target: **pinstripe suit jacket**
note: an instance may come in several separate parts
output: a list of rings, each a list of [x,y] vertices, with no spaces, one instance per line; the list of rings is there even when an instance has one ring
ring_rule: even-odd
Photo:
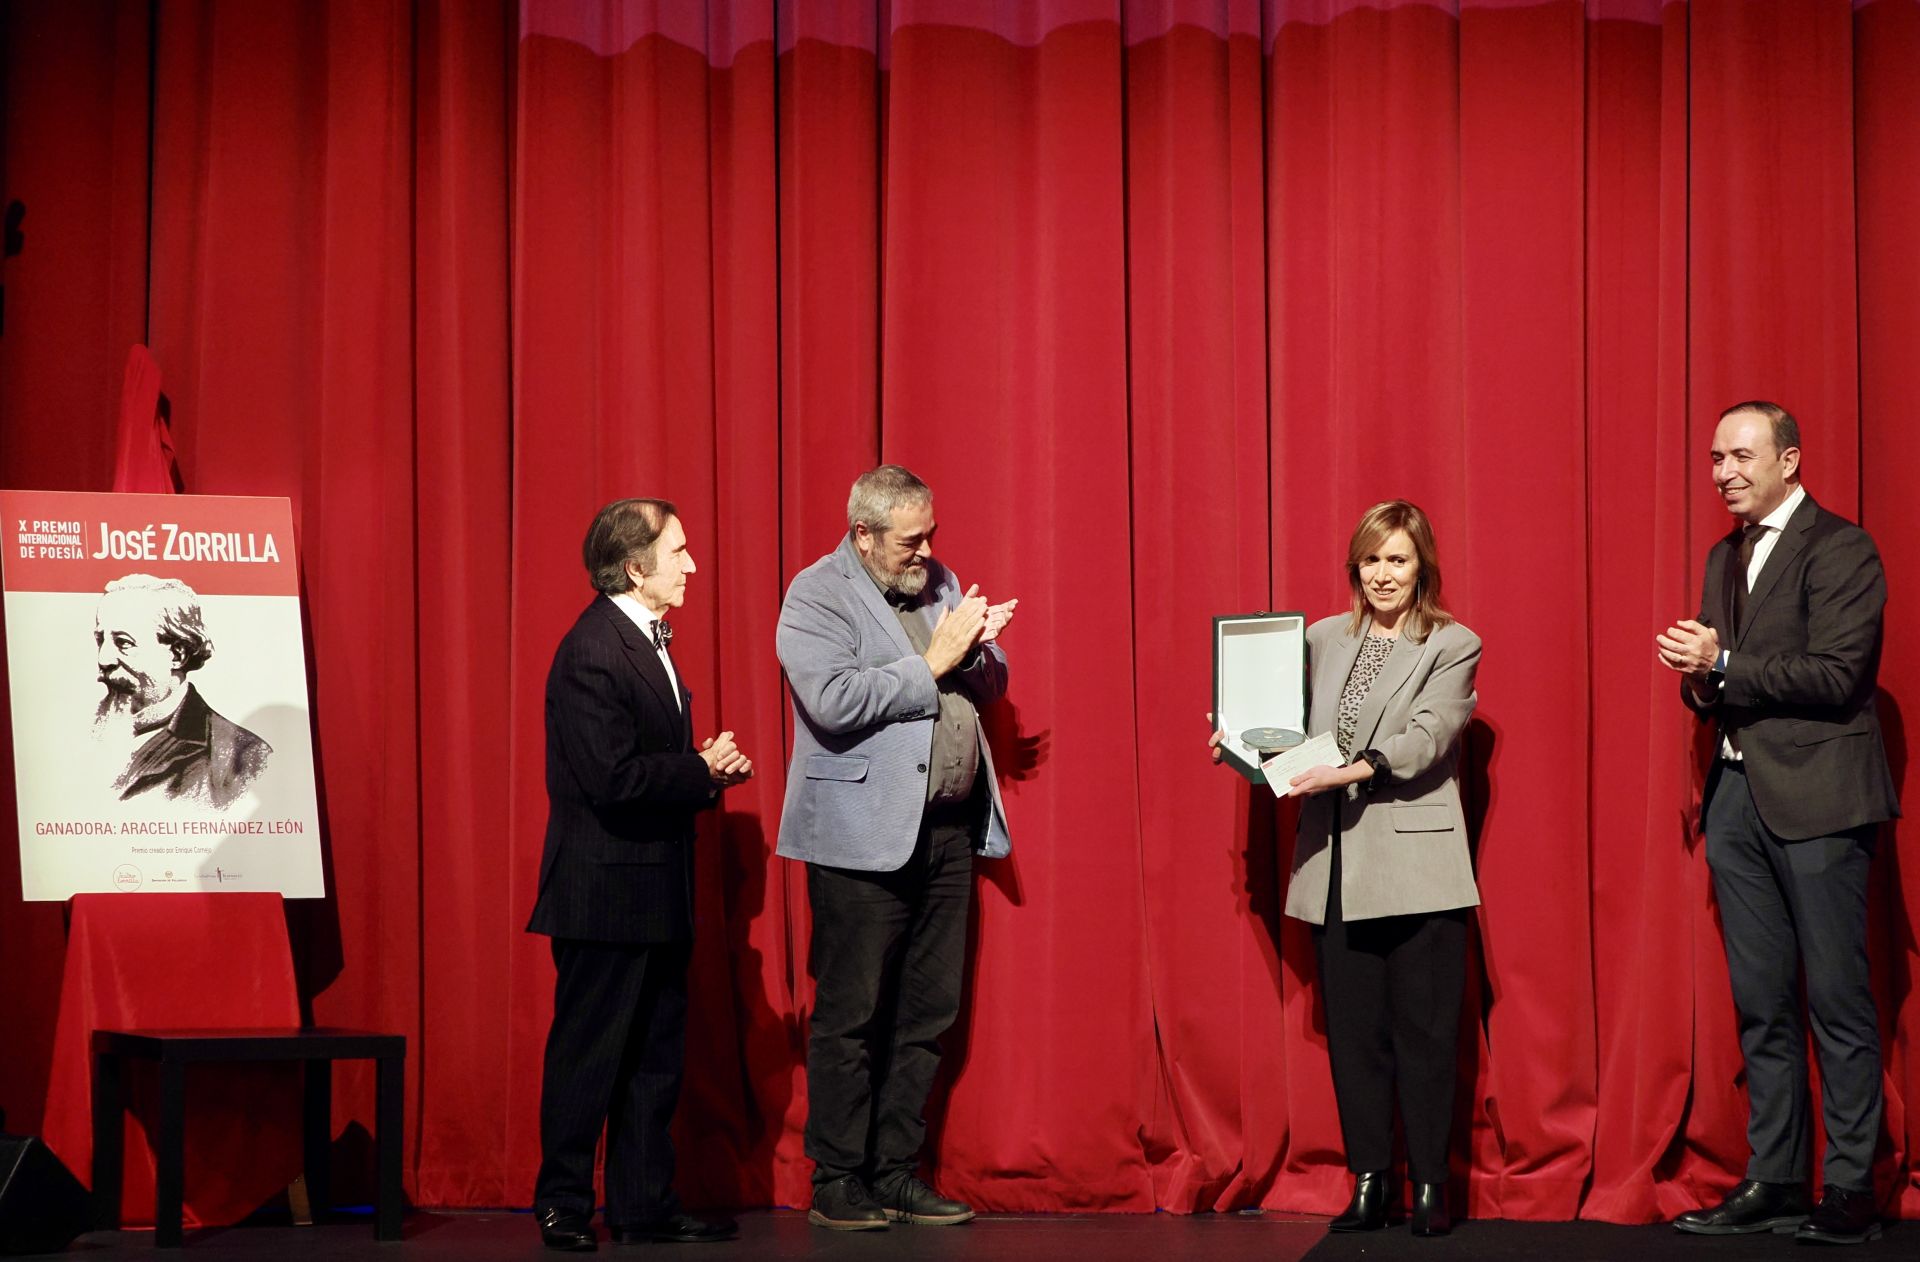
[[[550,806],[536,903],[528,931],[564,938],[639,944],[671,942],[691,937],[691,850],[695,813],[715,800],[707,765],[691,748],[690,694],[683,690],[676,706],[665,669],[642,631],[604,594],[584,610],[557,649],[545,686],[546,780]]]
[[[777,629],[777,650],[793,696],[795,738],[776,853],[783,857],[868,872],[897,870],[911,857],[926,804],[928,768],[939,695],[932,673],[862,564],[851,537],[796,576],[785,597]],[[1010,853],[1010,836],[988,746],[976,718],[980,766],[992,804],[977,850],[990,858]],[[958,674],[977,706],[1005,693],[1008,663],[998,644],[988,644]],[[950,569],[931,561],[927,599],[919,611],[931,629],[942,609],[958,604],[964,590]]]

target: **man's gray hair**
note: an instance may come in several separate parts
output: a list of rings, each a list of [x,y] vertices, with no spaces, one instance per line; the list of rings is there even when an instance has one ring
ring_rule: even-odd
[[[191,672],[205,665],[213,655],[214,643],[206,631],[197,595],[192,588],[176,579],[166,579],[136,572],[110,582],[104,588],[105,595],[128,591],[148,593],[156,597],[160,604],[156,639],[177,652],[182,672]]]
[[[853,483],[849,498],[847,514],[849,532],[863,523],[872,534],[882,535],[891,527],[893,510],[908,504],[929,504],[932,498],[931,489],[922,480],[901,465],[886,464],[860,475]]]

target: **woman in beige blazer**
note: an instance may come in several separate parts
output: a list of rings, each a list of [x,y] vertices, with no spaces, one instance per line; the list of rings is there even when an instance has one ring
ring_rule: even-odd
[[[1414,1197],[1412,1230],[1418,1235],[1440,1235],[1451,1229],[1445,1194],[1460,1011],[1464,984],[1468,908],[1478,905],[1456,772],[1458,739],[1474,708],[1480,639],[1445,611],[1432,527],[1418,506],[1391,500],[1366,511],[1351,537],[1346,568],[1354,600],[1350,612],[1319,620],[1306,631],[1310,676],[1309,733],[1334,733],[1345,763],[1314,767],[1292,779],[1289,794],[1303,797],[1285,912],[1314,926],[1337,1107],[1355,1188],[1350,1206],[1329,1225],[1336,1231],[1373,1230],[1386,1225],[1395,1098],[1400,1106]]]

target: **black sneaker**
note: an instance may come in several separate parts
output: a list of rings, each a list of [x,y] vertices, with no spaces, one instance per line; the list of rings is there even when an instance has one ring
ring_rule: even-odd
[[[889,1217],[874,1201],[857,1175],[847,1175],[816,1187],[808,1217],[810,1223],[830,1230],[851,1231],[886,1229]]]
[[[973,1219],[976,1212],[966,1203],[941,1197],[919,1178],[909,1175],[899,1179],[885,1189],[876,1189],[876,1195],[886,1218],[892,1221],[923,1225],[957,1225]]]

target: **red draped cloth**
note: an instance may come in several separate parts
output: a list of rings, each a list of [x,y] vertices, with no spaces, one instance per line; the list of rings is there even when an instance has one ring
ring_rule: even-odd
[[[171,439],[169,418],[162,412],[161,371],[149,348],[137,344],[129,351],[120,398],[112,491],[119,492],[170,493],[182,490]]]
[[[42,1131],[49,1147],[86,1184],[92,1180],[90,1035],[96,1029],[298,1026],[299,1010],[281,897],[275,893],[158,895],[83,894],[74,897]],[[301,1082],[298,1066],[193,1065],[187,1069],[186,1217],[189,1224],[233,1222],[260,1206],[300,1173],[299,1131]],[[154,1206],[154,1163],[146,1137],[158,1120],[157,1076],[150,1065],[135,1064],[128,1112],[122,1222],[150,1225]]]

